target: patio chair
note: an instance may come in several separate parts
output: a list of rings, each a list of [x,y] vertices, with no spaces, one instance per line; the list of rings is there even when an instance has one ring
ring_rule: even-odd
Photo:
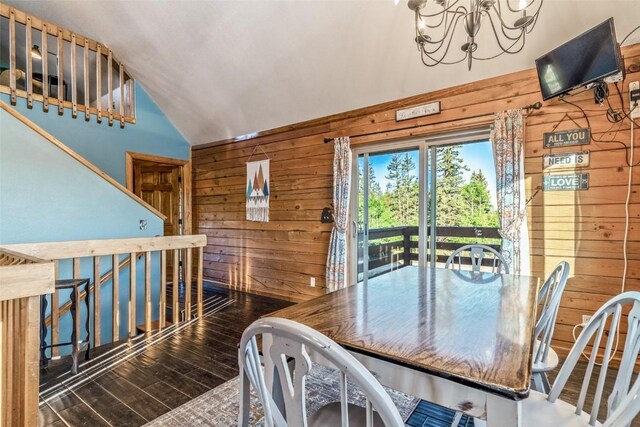
[[[551,341],[553,336],[556,320],[561,298],[566,284],[570,268],[567,262],[562,261],[558,265],[546,280],[538,293],[538,305],[542,305],[541,310],[541,314],[535,328],[535,343],[533,355],[532,378],[532,388],[537,391],[545,393],[549,393],[550,387],[547,377],[547,373],[557,367],[559,362],[558,356],[551,346]]]
[[[613,427],[628,427],[633,419],[640,413],[640,378],[637,374],[632,386],[633,371],[640,352],[640,292],[626,292],[611,299],[600,308],[587,324],[578,338],[561,369],[548,395],[532,390],[528,398],[523,400],[521,409],[522,427],[588,427],[592,426]],[[623,312],[626,313],[629,308],[627,334],[622,349],[620,364],[613,384],[613,388],[607,399],[607,415],[602,425],[597,421],[605,383],[609,369],[609,360],[614,350],[616,337]],[[575,406],[557,398],[563,391],[578,361],[588,345],[592,347],[584,376]],[[602,359],[602,364],[596,381],[592,381],[596,355],[604,337],[606,341]],[[588,414],[585,410],[587,393],[592,386],[594,398]],[[476,419],[476,426],[481,426],[485,423]]]
[[[332,340],[315,330],[299,323],[290,320],[272,317],[256,320],[244,331],[239,348],[239,362],[241,379],[240,390],[240,405],[239,426],[248,426],[249,398],[249,389],[250,385],[255,389],[264,410],[265,416],[264,422],[267,427],[304,426],[378,426],[403,427],[404,423],[397,409],[389,396],[374,376],[359,363],[354,357]],[[307,419],[305,399],[305,379],[311,368],[310,350],[335,366],[340,372],[340,402],[333,403],[320,408],[311,418]],[[366,409],[347,403],[347,376],[351,379],[366,396]],[[271,338],[272,344],[260,355],[258,349],[256,338],[261,335],[264,345],[266,333]],[[269,390],[264,370],[273,366],[273,389]]]
[[[451,254],[447,260],[445,266],[447,269],[452,268],[460,270],[464,264],[461,261],[466,257],[462,256],[462,252],[469,252],[469,257],[471,260],[471,265],[472,271],[477,272],[481,271],[482,263],[485,259],[490,260],[491,265],[490,268],[493,273],[504,273],[509,274],[508,266],[501,254],[489,246],[478,244],[471,244],[460,247]],[[486,257],[489,253],[493,255],[493,257]]]

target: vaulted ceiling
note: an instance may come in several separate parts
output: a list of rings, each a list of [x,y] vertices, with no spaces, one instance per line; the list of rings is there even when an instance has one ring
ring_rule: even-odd
[[[537,26],[528,38],[524,50],[516,55],[504,55],[494,60],[475,63],[469,72],[464,64],[427,68],[422,65],[414,43],[413,14],[403,0],[396,6],[392,0],[330,0],[196,1],[166,0],[145,1],[3,0],[8,4],[102,42],[109,46],[188,141],[193,145],[212,142],[499,75],[532,67],[536,58],[562,43],[610,17],[614,17],[619,41],[640,22],[640,0],[546,0]],[[484,28],[479,35],[479,46],[491,37],[490,28]],[[640,42],[639,30],[625,44]]]

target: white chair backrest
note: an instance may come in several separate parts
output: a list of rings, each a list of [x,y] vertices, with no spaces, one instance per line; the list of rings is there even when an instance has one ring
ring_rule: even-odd
[[[541,342],[534,354],[534,363],[546,363],[554,331],[556,320],[561,298],[566,284],[570,268],[567,262],[562,261],[558,265],[546,280],[538,293],[538,305],[541,305],[540,309],[541,314],[535,329],[535,340]]]
[[[621,360],[612,391],[607,400],[607,419],[604,424],[605,427],[621,427],[626,424],[617,421],[627,419],[626,414],[620,415],[619,411],[630,411],[634,408],[639,409],[638,400],[629,397],[632,393],[638,394],[638,380],[632,389],[631,384],[634,367],[640,351],[640,292],[626,292],[611,299],[598,310],[587,324],[576,341],[565,362],[562,366],[548,396],[549,401],[554,402],[559,396],[576,364],[588,345],[592,346],[590,353],[590,359],[585,372],[576,407],[576,414],[580,415],[585,408],[585,398],[590,387],[596,356],[600,347],[603,337],[606,337],[604,352],[599,355],[602,359],[602,365],[593,391],[594,399],[591,407],[589,424],[595,426],[603,393],[605,381],[609,367],[609,360],[614,350],[616,338],[623,313],[628,313],[628,325],[626,337],[621,354]],[[609,419],[615,415],[616,420]]]
[[[340,371],[340,387],[342,426],[348,426],[347,377],[351,379],[367,397],[367,427],[371,426],[374,408],[386,426],[403,427],[404,423],[397,409],[389,396],[374,376],[359,363],[354,357],[332,340],[315,330],[299,323],[290,320],[272,317],[266,317],[253,322],[244,332],[241,340],[239,352],[239,362],[241,375],[246,375],[257,393],[265,412],[265,423],[266,427],[307,426],[305,399],[305,378],[311,368],[311,363],[308,351],[313,351],[332,364]],[[284,415],[279,409],[271,392],[267,387],[255,337],[264,335],[269,333],[273,342],[263,357],[264,366],[273,366],[282,386],[282,395],[284,402]],[[288,367],[292,362],[293,368]]]
[[[626,427],[630,425],[633,420],[640,412],[640,378],[637,378],[634,385],[627,396],[621,401],[618,407],[607,419],[603,426],[604,427]]]
[[[501,254],[489,246],[478,244],[472,244],[460,247],[451,254],[447,260],[445,266],[446,269],[453,268],[459,270],[461,269],[463,264],[462,262],[465,257],[461,254],[468,251],[471,262],[472,271],[477,272],[481,271],[482,263],[484,259],[490,260],[490,268],[493,273],[499,273],[503,272],[509,274],[508,266]],[[486,257],[487,252],[493,255],[492,257]]]

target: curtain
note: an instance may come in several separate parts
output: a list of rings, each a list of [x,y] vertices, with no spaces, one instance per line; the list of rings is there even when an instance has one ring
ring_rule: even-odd
[[[529,261],[529,241],[528,237],[524,172],[524,121],[521,109],[517,109],[496,113],[490,139],[493,147],[496,167],[497,200],[501,226],[499,232],[503,239],[502,248],[502,254],[512,274],[529,274],[530,270]]]
[[[349,210],[351,175],[352,156],[349,136],[334,139],[334,167],[333,206],[334,223],[331,235],[326,270],[326,289],[327,293],[346,287],[347,283],[346,273],[347,269],[347,247],[346,238]]]

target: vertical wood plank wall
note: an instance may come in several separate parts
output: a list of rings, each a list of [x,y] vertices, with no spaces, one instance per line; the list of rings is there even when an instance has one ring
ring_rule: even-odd
[[[542,99],[535,71],[532,69],[263,132],[248,140],[220,142],[193,148],[193,204],[195,233],[207,234],[209,243],[204,252],[204,277],[241,290],[299,301],[325,293],[324,271],[331,225],[320,223],[321,209],[331,204],[333,145],[323,143],[323,137],[366,135],[352,138],[352,145],[356,145],[459,130],[490,123],[494,112],[527,105]],[[575,192],[541,192],[530,202],[529,215],[533,274],[543,278],[561,259],[571,263],[571,277],[561,307],[556,330],[556,345],[563,351],[572,345],[571,330],[584,314],[590,314],[612,295],[619,293],[623,265],[622,246],[627,174],[624,149],[618,144],[592,142],[590,146],[542,149],[542,133],[550,131],[567,111],[583,127],[588,127],[578,110],[556,99],[545,103],[543,109],[526,118],[526,173],[528,194],[542,183],[542,154],[585,149],[591,150],[591,165],[583,171],[590,173],[590,190]],[[258,143],[271,159],[271,181],[270,222],[261,223],[245,221],[245,163]],[[633,173],[627,290],[640,290],[640,169],[639,165]],[[570,98],[588,111],[591,129],[596,138],[611,139],[619,125],[612,126],[605,117],[606,107],[595,105],[590,91]],[[628,82],[640,79],[640,43],[623,48],[627,78],[620,86],[624,102],[628,105]],[[395,122],[395,109],[440,100],[442,111],[439,115]],[[630,125],[626,120],[614,136],[628,146],[630,141]],[[615,109],[621,106],[614,86],[610,85],[610,100]],[[640,130],[635,131],[636,161],[640,160]],[[443,67],[424,71],[426,76],[448,71]],[[571,121],[558,125],[559,130],[577,128]],[[309,287],[310,277],[316,277],[316,288]],[[265,158],[257,153],[252,160]]]

